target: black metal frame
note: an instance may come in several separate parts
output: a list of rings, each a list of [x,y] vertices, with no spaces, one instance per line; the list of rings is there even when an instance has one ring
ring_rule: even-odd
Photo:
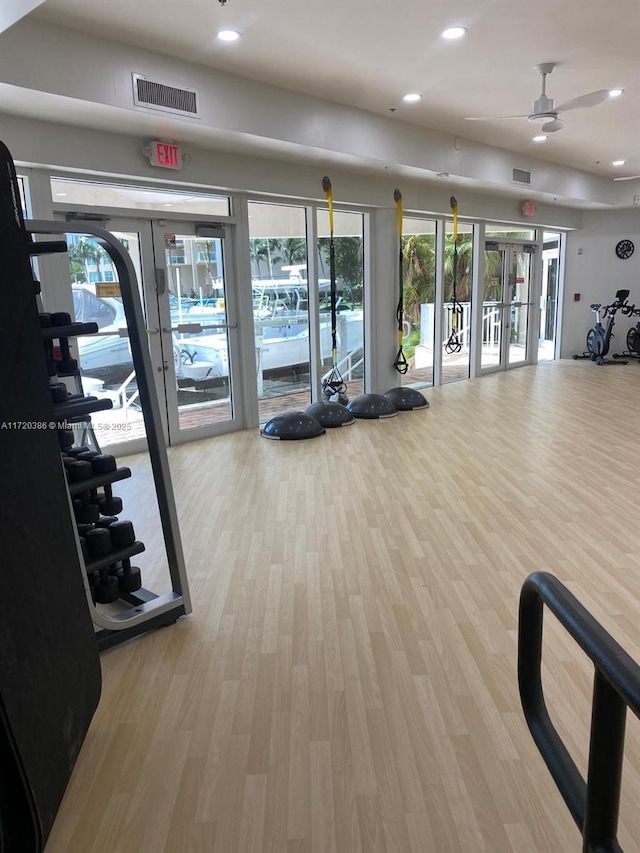
[[[530,574],[524,583],[520,595],[518,651],[518,676],[521,700],[526,720],[534,740],[583,836],[583,853],[623,853],[617,841],[617,831],[627,706],[640,718],[640,667],[557,578],[545,571]],[[588,772],[588,778],[585,782],[549,717],[544,697],[541,676],[543,612],[545,603],[595,665]]]

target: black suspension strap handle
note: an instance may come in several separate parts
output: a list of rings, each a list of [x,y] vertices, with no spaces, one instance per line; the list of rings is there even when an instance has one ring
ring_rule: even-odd
[[[329,223],[330,237],[329,248],[330,282],[331,324],[332,354],[332,368],[328,377],[323,381],[322,386],[325,396],[330,399],[344,397],[347,389],[346,384],[337,366],[337,295],[334,234],[333,198],[331,181],[326,175],[321,183],[325,193],[329,212]]]
[[[453,215],[453,240],[454,244],[453,265],[452,278],[453,276],[453,288],[451,309],[451,317],[450,334],[444,348],[447,353],[451,354],[461,352],[462,344],[459,337],[459,329],[463,313],[463,307],[457,299],[458,249],[458,206],[456,198],[453,195],[450,199],[450,204]]]
[[[392,365],[399,374],[404,375],[408,372],[409,365],[403,351],[403,340],[404,336],[403,323],[403,304],[404,300],[403,295],[404,286],[403,263],[403,218],[402,195],[398,188],[394,190],[394,198],[397,208],[397,220],[399,252],[399,273],[398,278],[399,294],[396,312],[396,316],[398,327],[398,352]]]

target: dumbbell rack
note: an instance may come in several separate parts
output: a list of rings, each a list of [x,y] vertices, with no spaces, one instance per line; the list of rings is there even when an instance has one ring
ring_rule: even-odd
[[[125,548],[100,557],[86,558],[84,584],[99,650],[105,650],[154,628],[174,623],[180,616],[191,612],[188,584],[170,475],[148,347],[143,331],[145,327],[135,271],[128,255],[119,241],[110,233],[94,223],[84,224],[38,220],[25,222],[27,233],[42,235],[76,233],[89,236],[108,253],[117,272],[129,334],[130,344],[140,397],[172,588],[170,593],[159,595],[143,588],[131,593],[122,593],[117,602],[123,605],[117,612],[107,612],[95,603],[88,575],[144,551],[144,544],[137,541]],[[74,399],[53,406],[56,419],[85,422],[95,448],[100,451],[89,423],[91,413],[111,408],[111,401],[74,395]],[[88,490],[105,486],[131,476],[130,468],[120,467],[110,473],[68,484],[69,499]],[[68,338],[97,332],[95,324],[72,323],[67,327],[53,327],[43,330],[44,338]],[[76,530],[79,551],[80,541]]]

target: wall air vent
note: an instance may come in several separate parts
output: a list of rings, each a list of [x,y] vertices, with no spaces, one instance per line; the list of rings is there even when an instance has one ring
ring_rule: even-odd
[[[197,117],[197,109],[196,92],[192,90],[174,87],[148,78],[135,73],[131,75],[133,80],[133,95],[134,103],[138,106],[154,109],[169,113]]]
[[[513,168],[512,173],[512,178],[513,182],[529,185],[531,184],[531,173],[525,170]]]

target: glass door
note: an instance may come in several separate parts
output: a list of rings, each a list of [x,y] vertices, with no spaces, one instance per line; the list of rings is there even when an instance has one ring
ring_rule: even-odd
[[[529,349],[533,260],[536,250],[535,244],[503,244],[487,241],[485,245],[485,257],[483,291],[481,367],[484,372],[528,364],[530,359]]]
[[[156,269],[155,287],[158,305],[159,326],[149,330],[151,337],[157,332],[161,350],[158,372],[163,376],[170,445],[239,428],[239,417],[235,406],[233,368],[238,361],[236,333],[237,327],[232,279],[231,252],[226,250],[225,228],[218,224],[195,224],[162,220],[162,224],[153,223],[153,241]]]
[[[232,368],[238,361],[232,336],[237,326],[234,315],[231,265],[226,252],[224,227],[186,222],[175,222],[112,218],[97,222],[121,241],[130,255],[137,276],[154,379],[167,443],[173,444],[238,428],[239,415],[234,404]],[[136,374],[129,344],[127,323],[116,270],[105,250],[89,235],[69,233],[67,239],[74,316],[78,322],[96,322],[99,332],[76,340],[83,393],[110,399],[114,408],[92,415],[92,424],[100,447],[117,452],[135,452],[143,447],[146,437]]]

